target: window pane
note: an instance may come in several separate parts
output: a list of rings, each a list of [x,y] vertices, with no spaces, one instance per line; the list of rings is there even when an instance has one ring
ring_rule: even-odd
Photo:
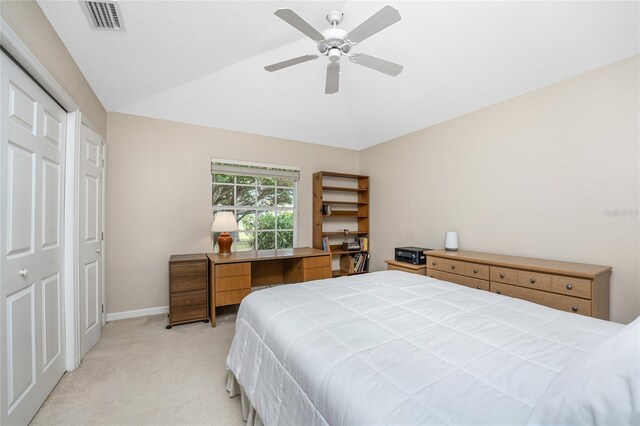
[[[275,188],[259,187],[258,189],[257,206],[264,207],[269,207],[275,205]]]
[[[258,213],[258,229],[263,230],[267,229],[271,230],[275,229],[275,215],[273,211],[262,211]]]
[[[258,250],[264,250],[275,249],[275,231],[264,231],[258,233]]]
[[[233,185],[220,185],[214,184],[213,189],[212,204],[218,206],[229,206],[233,205]]]
[[[293,248],[293,231],[278,231],[277,234],[277,248]]]
[[[277,191],[277,206],[286,207],[294,207],[294,189],[278,188]]]
[[[255,232],[251,231],[247,232],[240,231],[238,233],[238,237],[236,241],[236,251],[251,250],[256,250]]]
[[[261,185],[270,186],[274,186],[275,184],[275,179],[271,178],[262,177],[258,177],[258,184]]]
[[[294,215],[292,211],[279,211],[277,217],[278,229],[287,230],[294,230]]]
[[[239,184],[254,184],[255,182],[255,177],[251,176],[236,176],[237,182]]]
[[[213,182],[224,183],[233,183],[234,181],[234,177],[233,175],[221,174],[213,174]]]
[[[284,179],[277,179],[277,186],[282,187],[293,187],[294,185],[294,180],[292,179],[282,178]]]
[[[239,228],[241,231],[246,230],[255,230],[255,211],[246,211],[238,210],[236,213],[237,221],[238,219]]]
[[[254,206],[256,201],[256,191],[255,187],[243,186],[236,186],[236,206]]]

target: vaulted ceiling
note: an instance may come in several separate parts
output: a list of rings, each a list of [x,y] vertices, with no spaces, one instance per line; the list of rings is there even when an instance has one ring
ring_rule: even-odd
[[[107,110],[121,112],[354,149],[362,149],[640,53],[640,3],[600,1],[580,2],[442,2],[288,1],[119,1],[126,32],[95,30],[90,27],[78,1],[39,0],[39,4]],[[394,78],[342,60],[339,94],[324,95],[326,57],[268,74],[263,66],[316,51],[315,43],[273,14],[277,8],[290,7],[320,31],[329,27],[324,15],[335,9],[345,12],[341,28],[351,29],[388,3],[399,10],[403,20],[357,45],[353,51],[370,54],[404,65],[403,73]]]

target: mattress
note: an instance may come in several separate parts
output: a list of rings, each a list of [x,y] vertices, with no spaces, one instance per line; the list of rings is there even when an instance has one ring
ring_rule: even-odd
[[[255,292],[244,299],[238,312],[236,331],[227,360],[227,366],[242,388],[251,405],[265,424],[325,425],[380,424],[525,424],[551,382],[575,358],[620,330],[623,325],[552,309],[531,303],[422,276],[398,271],[386,271],[360,275],[281,286]]]

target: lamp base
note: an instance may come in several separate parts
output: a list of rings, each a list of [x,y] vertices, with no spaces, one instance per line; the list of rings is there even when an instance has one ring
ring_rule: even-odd
[[[218,254],[223,255],[227,255],[231,254],[231,247],[233,240],[229,232],[222,232],[219,236],[217,241],[219,248]]]

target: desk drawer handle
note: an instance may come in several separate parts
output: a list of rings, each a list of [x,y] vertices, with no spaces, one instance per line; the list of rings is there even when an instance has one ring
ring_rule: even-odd
[[[566,287],[567,290],[571,290],[573,288],[572,284],[567,284]]]
[[[571,308],[573,312],[578,312],[578,307],[576,306],[572,306],[572,308]]]
[[[455,270],[455,265],[451,265],[451,269],[454,270]]]
[[[531,284],[535,284],[536,280],[535,278],[530,278],[530,282]]]
[[[503,279],[505,278],[505,274],[504,273],[500,273],[499,276],[502,280]]]
[[[474,269],[473,272],[475,274],[477,274],[479,272],[478,269]]]

